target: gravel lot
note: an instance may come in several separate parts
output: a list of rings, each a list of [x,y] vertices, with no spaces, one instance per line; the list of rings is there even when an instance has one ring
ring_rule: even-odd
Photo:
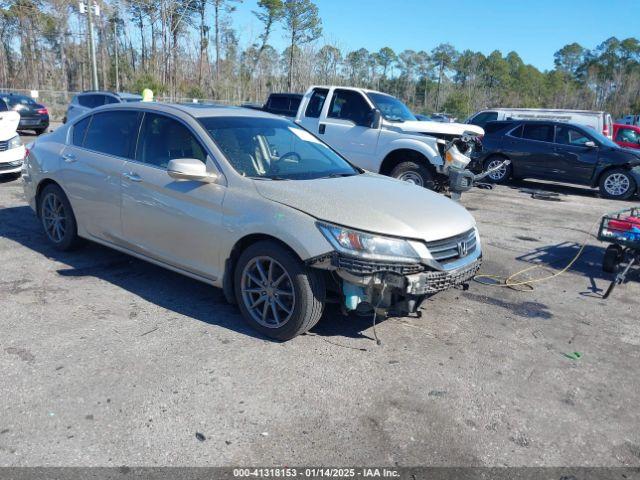
[[[337,465],[640,466],[640,323],[640,285],[636,280],[618,288],[607,302],[600,298],[611,277],[600,272],[603,245],[591,238],[584,255],[571,272],[526,293],[472,283],[469,291],[453,290],[434,297],[424,304],[422,318],[390,319],[378,324],[383,346],[373,343],[370,319],[342,317],[332,310],[311,333],[284,344],[262,339],[245,326],[237,310],[224,302],[221,291],[92,243],[75,253],[60,253],[47,246],[39,224],[22,197],[21,180],[0,182],[0,465]],[[632,204],[602,200],[589,190],[529,182],[515,188],[499,187],[493,191],[474,190],[462,199],[478,220],[484,243],[484,273],[508,274],[533,264],[564,265],[582,242],[588,229],[601,214]],[[561,201],[536,200],[520,189],[533,186],[561,192]],[[576,361],[563,354],[581,352]]]

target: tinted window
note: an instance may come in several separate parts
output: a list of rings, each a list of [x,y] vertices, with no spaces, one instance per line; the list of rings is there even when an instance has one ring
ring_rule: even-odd
[[[10,95],[2,97],[10,108],[18,106],[33,106],[37,104],[32,98],[20,95]]]
[[[562,145],[583,146],[587,142],[591,141],[591,138],[587,137],[582,131],[566,126],[562,126],[557,128],[555,142]]]
[[[166,168],[170,160],[181,158],[194,158],[206,163],[206,153],[200,143],[185,125],[178,121],[166,116],[150,113],[145,113],[137,148],[136,157],[138,161],[159,167]]]
[[[539,141],[551,142],[553,139],[553,126],[549,125],[541,124],[525,124],[523,129],[522,138]]]
[[[107,104],[120,103],[119,99],[115,97],[109,95],[105,95],[104,98],[104,104]]]
[[[87,117],[73,125],[73,133],[72,141],[73,145],[79,146],[83,146],[83,143],[88,124],[89,124],[91,117]]]
[[[8,111],[8,108],[6,102],[2,99],[0,99],[0,112]]]
[[[139,121],[139,113],[135,111],[114,111],[94,114],[87,130],[83,146],[88,149],[111,155],[128,158],[132,158],[132,154],[137,136]]]
[[[478,114],[469,121],[469,123],[483,127],[488,122],[497,120],[498,116],[497,112],[490,111],[488,112],[482,112]]]
[[[306,109],[305,114],[306,117],[315,118],[319,118],[327,96],[328,94],[328,89],[322,89],[316,88],[313,92]]]
[[[511,128],[515,125],[513,122],[488,122],[484,128],[485,132],[485,135],[492,134],[504,130]]]
[[[513,137],[520,138],[522,137],[522,133],[523,127],[524,126],[520,125],[514,129],[510,132],[509,131],[509,135]]]
[[[366,125],[368,116],[371,110],[371,108],[359,92],[344,90],[335,90],[329,110],[328,117],[333,118],[353,121],[357,125]]]
[[[102,95],[82,95],[78,97],[78,103],[82,106],[89,108],[94,108],[104,104],[104,99]]]
[[[272,96],[269,101],[269,108],[273,109],[284,110],[288,110],[289,108],[289,100],[287,97],[277,96]]]

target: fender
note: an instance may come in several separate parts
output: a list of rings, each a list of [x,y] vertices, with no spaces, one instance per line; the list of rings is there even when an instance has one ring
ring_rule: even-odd
[[[386,144],[380,151],[380,167],[383,161],[391,152],[402,149],[407,149],[416,151],[426,157],[433,166],[440,167],[444,165],[444,162],[437,149],[437,142],[435,138],[425,137],[424,139],[408,138],[402,138],[396,139]]]

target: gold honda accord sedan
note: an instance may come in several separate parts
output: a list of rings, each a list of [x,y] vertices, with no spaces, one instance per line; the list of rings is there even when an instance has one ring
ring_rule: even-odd
[[[426,297],[469,280],[480,267],[481,246],[474,218],[458,203],[426,189],[357,168],[308,131],[283,118],[248,109],[207,105],[179,105],[152,103],[133,103],[102,106],[37,139],[30,147],[22,170],[26,196],[41,222],[49,242],[62,251],[75,248],[84,240],[96,242],[224,289],[227,300],[237,304],[247,322],[266,336],[285,341],[309,330],[320,320],[326,303],[340,303],[345,311],[401,315],[415,312]]]

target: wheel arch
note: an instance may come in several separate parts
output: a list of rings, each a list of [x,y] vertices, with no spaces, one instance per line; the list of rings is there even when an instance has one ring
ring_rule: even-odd
[[[618,170],[620,169],[628,171],[637,183],[637,187],[640,188],[640,172],[637,174],[634,173],[634,167],[629,164],[612,164],[608,165],[600,170],[594,175],[591,187],[595,188],[599,186],[601,181],[606,174],[613,170]],[[635,168],[640,170],[640,167],[635,167]]]
[[[425,154],[411,148],[400,148],[393,150],[386,155],[383,160],[380,167],[379,173],[383,175],[389,176],[395,167],[399,164],[405,161],[415,161],[424,164],[434,176],[437,174],[436,168]]]
[[[45,188],[50,185],[55,185],[60,188],[67,197],[67,199],[69,198],[67,194],[59,183],[51,178],[43,178],[38,184],[36,188],[35,196],[36,212],[36,216],[40,219],[40,207],[41,195]]]
[[[232,248],[229,257],[225,260],[223,280],[223,292],[228,303],[236,304],[234,285],[234,277],[236,265],[239,258],[243,251],[244,251],[252,245],[261,241],[273,241],[283,247],[301,261],[300,255],[290,246],[282,240],[272,235],[263,233],[253,233],[244,236],[237,241]]]

